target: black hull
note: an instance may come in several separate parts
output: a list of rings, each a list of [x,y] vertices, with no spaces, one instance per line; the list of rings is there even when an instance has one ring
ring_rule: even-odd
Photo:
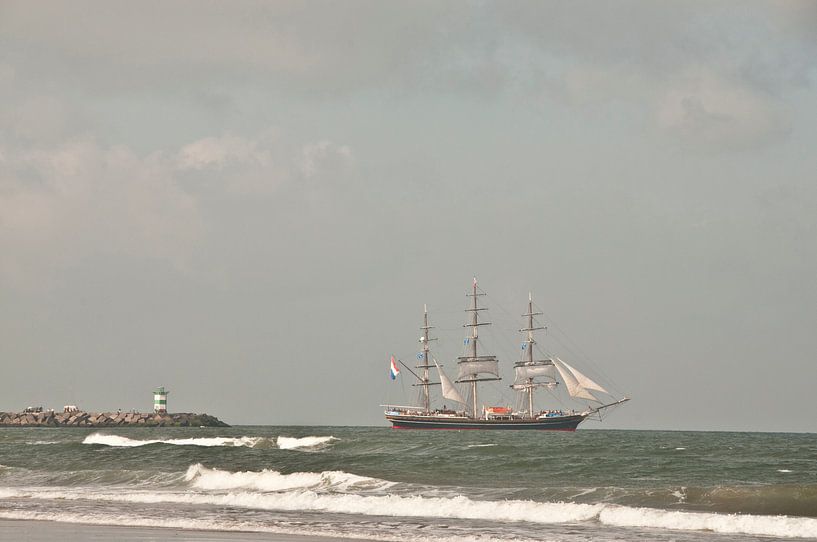
[[[581,415],[564,416],[542,419],[523,419],[501,420],[470,419],[427,416],[413,416],[385,415],[392,424],[394,429],[452,430],[540,430],[563,431],[575,431],[577,427],[587,416]]]

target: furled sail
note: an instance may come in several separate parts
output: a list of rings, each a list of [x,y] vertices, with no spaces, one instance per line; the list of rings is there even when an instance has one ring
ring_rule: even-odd
[[[537,383],[535,382],[532,384],[525,383],[519,384],[515,384],[510,387],[513,389],[519,391],[526,391],[532,388],[545,387],[549,389],[552,389],[558,385],[558,382],[541,382]]]
[[[601,386],[580,372],[576,369],[565,362],[559,359],[559,361],[566,366],[575,377],[581,387],[590,390],[594,390],[609,394],[609,392]]]
[[[563,380],[571,397],[587,399],[593,401],[598,401],[598,399],[593,396],[588,389],[584,388],[568,367],[559,358],[554,358],[553,361]]]
[[[461,379],[465,376],[484,373],[492,374],[499,377],[499,371],[498,360],[494,359],[477,359],[469,361],[462,361],[458,362],[458,378]]]
[[[466,402],[457,389],[447,376],[439,365],[435,360],[435,364],[439,374],[441,385],[441,389],[443,397],[461,404],[465,405]]]
[[[551,377],[555,376],[554,367],[550,364],[545,365],[524,365],[515,367],[515,383],[519,383],[537,377]]]

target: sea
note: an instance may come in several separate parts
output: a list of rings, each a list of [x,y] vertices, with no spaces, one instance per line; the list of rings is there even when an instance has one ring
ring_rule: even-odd
[[[575,432],[393,430],[387,427],[240,426],[228,428],[0,428],[0,519],[45,520],[86,524],[148,526],[221,531],[248,531],[393,541],[649,541],[817,539],[817,434],[648,431],[581,429]]]

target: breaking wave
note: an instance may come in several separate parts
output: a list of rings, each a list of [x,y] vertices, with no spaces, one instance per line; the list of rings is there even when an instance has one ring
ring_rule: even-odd
[[[275,440],[263,437],[212,437],[177,439],[147,439],[143,440],[133,439],[119,435],[95,433],[86,437],[82,443],[104,445],[114,447],[139,447],[154,444],[162,444],[186,446],[195,446],[210,447],[221,446],[248,447],[252,448],[263,444],[274,445],[281,449],[318,449],[337,439],[333,436],[309,436],[300,438],[280,436]]]
[[[299,489],[331,489],[335,491],[366,491],[384,489],[393,486],[394,482],[355,475],[341,471],[309,472],[300,472],[285,474],[272,470],[236,472],[207,468],[200,464],[190,465],[185,475],[185,480],[191,483],[195,488],[212,491],[217,491],[241,489],[264,492],[270,492]]]
[[[19,492],[11,489],[0,488],[0,499],[13,498],[19,496]]]
[[[327,444],[338,439],[333,436],[310,436],[298,438],[292,437],[279,436],[276,443],[279,449],[285,449],[310,448],[316,448]]]
[[[262,510],[326,512],[340,514],[418,518],[435,518],[549,524],[597,521],[602,524],[619,527],[636,527],[780,537],[817,537],[817,518],[673,511],[599,503],[593,504],[523,500],[507,500],[499,501],[475,500],[465,496],[443,497],[378,493],[394,484],[388,481],[363,477],[340,471],[308,472],[285,474],[269,470],[257,472],[232,472],[208,468],[196,463],[188,468],[185,478],[194,491],[139,491],[117,492],[82,489],[68,490],[23,489],[6,492],[2,497],[120,502],[146,504],[162,504],[166,503],[223,506]]]
[[[88,436],[83,440],[83,444],[96,444],[114,447],[136,447],[154,444],[184,445],[210,447],[217,446],[250,447],[254,447],[267,439],[260,437],[216,437],[202,438],[138,440],[116,435],[94,433]]]
[[[45,490],[37,491],[18,490],[14,496],[24,498],[40,498],[66,500],[85,500],[147,504],[165,503],[214,505],[266,510],[289,511],[309,511],[374,516],[473,519],[500,521],[525,521],[539,523],[557,523],[583,521],[596,518],[604,505],[597,505],[562,503],[546,503],[516,500],[498,501],[476,501],[463,496],[447,497],[400,496],[391,494],[377,495],[348,494],[300,489],[293,491],[263,493],[244,491],[223,493],[165,492],[136,491],[127,493],[122,492]]]

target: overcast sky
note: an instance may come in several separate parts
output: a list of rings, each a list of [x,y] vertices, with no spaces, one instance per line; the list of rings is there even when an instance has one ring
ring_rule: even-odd
[[[465,293],[476,274],[495,323],[487,341],[501,358],[507,382],[519,353],[519,329],[529,290],[547,315],[542,347],[635,399],[596,427],[817,431],[814,401],[817,363],[817,6],[814,2],[375,2],[0,2],[0,411],[74,403],[88,410],[150,409],[154,386],[165,385],[172,411],[206,411],[234,424],[383,424],[381,402],[403,402],[411,380],[388,381],[388,355],[414,361],[424,302],[437,326],[436,357],[449,367],[462,351]]]

